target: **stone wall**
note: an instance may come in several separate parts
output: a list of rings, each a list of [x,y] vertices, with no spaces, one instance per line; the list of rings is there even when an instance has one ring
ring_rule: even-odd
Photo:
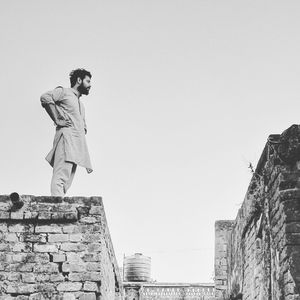
[[[243,203],[234,222],[225,223],[221,221],[216,222],[216,239],[215,278],[216,296],[220,299],[246,299],[251,300],[258,299],[263,300],[276,299],[299,300],[300,276],[300,129],[299,125],[294,125],[280,135],[271,135],[268,140],[251,181]]]
[[[222,220],[215,222],[215,286],[216,288],[215,293],[219,296],[223,294],[223,291],[227,291],[228,277],[228,259],[227,255],[229,254],[228,248],[230,247],[230,236],[234,223],[234,221],[225,220],[221,221]]]
[[[0,196],[0,300],[35,300],[50,299],[58,300],[62,299],[67,300],[79,299],[84,300],[121,300],[122,284],[107,224],[102,201],[100,197],[69,197],[71,198],[23,196],[19,198],[17,193],[10,196]]]

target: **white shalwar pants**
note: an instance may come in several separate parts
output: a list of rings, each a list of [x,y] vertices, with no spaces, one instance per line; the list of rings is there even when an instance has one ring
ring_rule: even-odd
[[[64,140],[62,136],[57,145],[54,156],[53,174],[51,182],[51,196],[58,196],[63,197],[71,186],[76,170],[77,165],[74,163],[66,161],[65,160]]]

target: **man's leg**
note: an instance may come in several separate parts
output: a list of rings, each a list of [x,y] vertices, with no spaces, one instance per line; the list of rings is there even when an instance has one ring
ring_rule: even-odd
[[[64,142],[63,137],[61,137],[58,143],[55,151],[52,181],[51,182],[51,195],[54,196],[58,196],[63,197],[70,186],[74,176],[76,168],[76,166],[74,171],[74,164],[70,162],[66,162],[65,159]]]
[[[73,163],[72,162],[72,166],[71,173],[69,179],[66,183],[64,187],[64,192],[66,193],[67,191],[70,187],[74,178],[75,173],[76,171],[77,165]]]

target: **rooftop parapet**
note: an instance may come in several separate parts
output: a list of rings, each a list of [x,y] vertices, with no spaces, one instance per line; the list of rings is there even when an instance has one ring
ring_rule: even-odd
[[[122,284],[105,214],[103,203],[101,197],[49,197],[43,196],[21,195],[16,194],[0,196],[0,300],[20,299],[24,300],[47,299],[58,300],[63,299],[73,300],[77,299],[102,300],[121,299],[122,289]]]

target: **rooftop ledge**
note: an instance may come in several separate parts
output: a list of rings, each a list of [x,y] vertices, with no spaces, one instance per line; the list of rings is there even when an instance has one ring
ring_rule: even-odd
[[[13,193],[10,195],[0,195],[0,232],[9,233],[16,236],[21,241],[8,240],[2,242],[0,251],[5,251],[10,255],[11,250],[15,253],[22,253],[25,257],[42,253],[56,253],[59,251],[68,258],[68,253],[75,254],[80,251],[85,251],[87,256],[102,253],[100,264],[101,268],[101,284],[110,285],[113,277],[115,282],[111,290],[122,290],[122,283],[105,214],[102,198],[97,196],[85,197],[60,197],[21,195],[17,193]],[[97,259],[84,261],[81,267],[86,273],[85,264],[90,264],[97,263]],[[64,281],[60,283],[63,293],[65,287],[69,285],[73,288],[72,281]],[[68,260],[64,260],[58,263],[69,265]],[[22,294],[17,288],[13,295]],[[0,299],[5,299],[1,297],[2,296],[0,275]],[[53,264],[57,267],[54,262],[49,261],[46,265]],[[80,284],[90,281],[83,279]],[[53,241],[48,241],[48,237],[54,239]],[[9,272],[10,265],[8,262],[7,267]],[[4,296],[5,297],[11,292],[7,292]],[[14,284],[7,281],[9,285]],[[23,246],[27,248],[17,248]],[[34,288],[31,283],[30,288]],[[54,297],[50,299],[59,299]],[[97,299],[93,297],[91,299]]]
[[[79,220],[80,216],[85,217],[92,215],[97,218],[98,217],[104,216],[104,209],[102,199],[103,198],[95,196],[87,197],[58,197],[44,196],[20,195],[17,193],[13,193],[10,195],[0,195],[0,222],[5,220],[18,221],[47,221],[60,222],[58,221],[70,222]]]

